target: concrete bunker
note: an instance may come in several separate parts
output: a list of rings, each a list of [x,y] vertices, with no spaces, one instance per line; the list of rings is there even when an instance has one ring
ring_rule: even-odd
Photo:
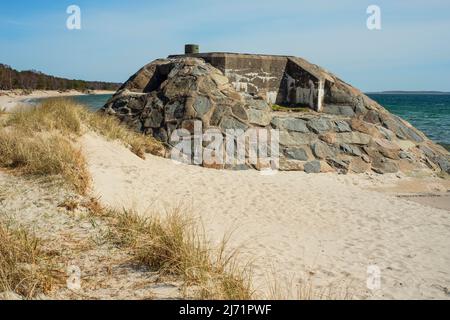
[[[208,63],[222,71],[229,79],[232,84],[237,91],[264,98],[268,103],[291,107],[307,107],[319,112],[322,111],[324,102],[326,82],[334,82],[332,78],[324,73],[316,66],[311,64],[300,58],[287,56],[264,55],[229,53],[191,53],[189,51],[184,55],[173,55],[168,58],[184,57],[194,57],[203,59]]]
[[[143,67],[129,78],[101,110],[115,116],[123,123],[137,131],[154,137],[166,147],[166,156],[178,143],[178,139],[173,139],[173,134],[181,131],[184,138],[195,139],[198,133],[214,132],[219,143],[213,148],[202,143],[197,145],[219,158],[225,149],[227,136],[231,130],[258,132],[258,139],[278,134],[279,165],[281,170],[295,170],[309,172],[363,172],[392,173],[420,169],[424,167],[448,172],[449,164],[448,153],[431,142],[419,131],[399,118],[391,114],[360,91],[323,69],[298,57],[224,53],[194,53],[198,48],[187,47],[188,54],[155,60]],[[260,153],[256,163],[251,161],[250,153],[245,152],[245,165],[234,160],[226,163],[203,161],[202,165],[210,168],[240,170],[248,168],[264,169],[268,167],[264,161],[269,154]],[[276,110],[271,103],[287,106],[306,106],[321,112],[290,112],[284,108]],[[277,150],[266,145],[264,150]]]

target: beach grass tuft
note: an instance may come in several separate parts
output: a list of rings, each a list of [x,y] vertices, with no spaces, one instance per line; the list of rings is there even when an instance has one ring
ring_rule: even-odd
[[[121,141],[127,145],[133,153],[145,160],[145,153],[162,156],[164,155],[164,148],[162,144],[152,137],[131,130],[120,122],[116,117],[106,115],[97,113],[90,113],[86,119],[86,122],[90,127],[93,130],[110,140],[117,140]]]
[[[32,298],[41,293],[45,294],[51,290],[54,285],[58,282],[58,278],[52,266],[52,256],[44,251],[42,247],[41,241],[24,229],[14,229],[10,227],[4,222],[0,222],[0,292],[13,292],[27,299]]]
[[[84,106],[67,99],[49,99],[34,107],[23,107],[8,115],[0,124],[0,167],[16,169],[25,174],[43,176],[59,175],[79,193],[85,194],[90,187],[90,179],[85,159],[79,147],[77,147],[76,140],[87,131],[92,130],[111,140],[120,140],[139,156],[145,158],[146,152],[160,155],[164,154],[164,147],[152,137],[146,136],[130,130],[113,117],[91,112]]]
[[[6,168],[15,169],[21,173],[29,175],[44,176],[61,176],[67,184],[82,194],[86,192],[90,184],[90,180],[85,161],[80,149],[76,148],[70,140],[57,131],[51,132],[36,132],[25,129],[14,127],[0,130],[0,166]]]
[[[149,153],[159,155],[163,154],[164,148],[162,144],[152,137],[141,134],[130,129],[124,125],[115,117],[89,111],[85,106],[66,98],[55,98],[46,100],[35,107],[24,107],[17,111],[11,114],[6,124],[20,128],[29,132],[40,132],[57,130],[66,135],[71,135],[80,136],[88,129],[95,131],[110,140],[119,140],[125,144],[135,153],[140,157],[145,158],[145,153]]]
[[[249,266],[241,267],[238,263],[238,255],[237,251],[228,252],[226,238],[222,241],[218,249],[213,249],[188,214],[179,208],[162,218],[158,215],[143,217],[132,211],[116,212],[112,211],[109,215],[113,221],[109,236],[115,244],[124,247],[130,248],[137,263],[147,267],[151,270],[159,272],[163,276],[173,276],[182,278],[186,288],[192,288],[187,295],[189,298],[236,300],[251,299],[253,295],[251,287],[250,270]]]
[[[82,127],[82,115],[85,111],[82,107],[66,99],[49,99],[36,106],[31,106],[29,107],[23,106],[13,113],[12,112],[6,123],[7,126],[18,128],[22,131],[29,133],[58,131],[65,135],[71,134],[80,135]]]

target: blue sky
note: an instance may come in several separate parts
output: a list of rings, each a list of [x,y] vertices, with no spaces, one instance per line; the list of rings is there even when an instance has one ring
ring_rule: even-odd
[[[131,0],[125,1],[107,0],[66,0],[14,1],[0,0],[0,61],[20,70],[36,69],[49,74],[71,78],[122,82],[149,61],[175,53],[182,53],[184,43],[199,43],[202,51],[222,51],[294,55],[303,57],[330,70],[346,81],[366,91],[391,90],[437,90],[450,91],[450,1],[436,0],[316,0],[312,1],[290,0],[230,0],[226,1],[206,0],[177,0],[157,1]],[[367,8],[371,3],[381,7],[382,30],[371,31],[366,28]],[[82,29],[69,31],[66,27],[67,7],[74,4],[81,8]]]

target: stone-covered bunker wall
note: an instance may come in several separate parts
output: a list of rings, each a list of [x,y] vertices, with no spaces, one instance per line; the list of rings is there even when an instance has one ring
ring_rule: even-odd
[[[307,106],[317,111],[321,111],[323,104],[325,83],[326,79],[314,70],[314,66],[310,64],[302,64],[296,57],[260,55],[225,53],[203,53],[197,54],[182,55],[185,56],[200,58],[222,71],[229,79],[236,91],[262,97],[270,104],[277,104],[289,106]],[[183,57],[181,56],[170,56],[169,58]]]
[[[277,129],[279,133],[279,169],[284,170],[296,170],[311,173],[324,172],[359,173],[373,171],[380,173],[411,172],[426,170],[450,172],[450,154],[443,148],[433,143],[422,133],[403,120],[390,113],[360,91],[323,69],[300,58],[272,56],[219,53],[176,56],[155,60],[142,68],[128,80],[104,106],[103,111],[116,117],[135,130],[152,136],[159,140],[171,151],[178,141],[171,138],[173,133],[182,128],[190,136],[195,134],[195,124],[201,122],[203,132],[213,130],[225,139],[228,131],[238,129],[244,131],[252,129],[262,133]],[[202,166],[220,169],[243,169],[248,168],[265,169],[265,163],[252,163],[245,159],[245,163],[203,162]],[[281,104],[306,104],[321,112],[300,109],[296,112],[274,111],[270,104],[275,102]],[[222,140],[215,155],[221,160],[225,145]],[[202,144],[203,151],[211,151],[211,146]]]

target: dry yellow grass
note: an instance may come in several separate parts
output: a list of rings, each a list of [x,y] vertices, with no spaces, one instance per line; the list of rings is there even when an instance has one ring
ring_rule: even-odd
[[[89,186],[90,180],[87,170],[84,158],[80,150],[74,147],[72,143],[58,132],[38,132],[22,130],[17,128],[7,128],[0,131],[0,166],[6,168],[17,169],[22,173],[30,175],[49,176],[58,175],[62,176],[67,184],[82,194],[86,192]]]
[[[85,160],[80,149],[76,147],[73,141],[75,136],[81,134],[81,122],[80,111],[76,106],[57,101],[48,101],[37,107],[24,107],[9,115],[0,129],[0,167],[15,169],[24,174],[42,176],[61,176],[66,183],[82,194],[88,190],[90,179],[87,170]]]
[[[8,291],[17,293],[25,298],[31,298],[40,293],[46,293],[51,290],[57,281],[54,270],[52,268],[52,259],[50,255],[43,251],[39,240],[25,230],[15,230],[9,227],[4,223],[0,221],[0,292]]]
[[[35,107],[24,107],[13,113],[7,115],[5,119],[0,123],[0,166],[13,169],[17,169],[26,174],[46,176],[59,175],[63,177],[65,181],[81,194],[85,194],[89,188],[90,180],[85,161],[81,151],[75,144],[76,139],[88,130],[94,130],[109,139],[119,140],[126,144],[137,155],[144,158],[146,153],[163,154],[164,150],[163,146],[152,137],[145,136],[130,130],[121,124],[116,118],[91,112],[85,107],[67,99],[50,99]]]
[[[45,101],[39,105],[34,107],[23,107],[10,115],[5,126],[11,126],[17,128],[25,132],[41,132],[58,131],[65,135],[72,134],[78,135],[81,134],[82,122],[82,117],[84,112],[88,112],[85,109],[69,100],[59,99],[51,99]]]
[[[124,125],[115,117],[89,111],[85,106],[78,104],[71,100],[63,98],[46,100],[38,106],[22,108],[17,112],[12,113],[7,122],[6,126],[12,126],[21,128],[21,130],[31,132],[41,132],[57,130],[65,135],[73,135],[78,136],[90,129],[102,135],[110,140],[120,140],[139,156],[144,157],[145,153],[160,155],[165,151],[163,145],[152,137],[141,134],[131,130]]]
[[[110,236],[117,245],[131,249],[136,262],[158,272],[162,275],[181,277],[187,289],[187,296],[202,299],[215,299],[234,300],[251,299],[253,295],[249,267],[241,267],[238,263],[237,251],[227,253],[226,246],[227,241],[225,239],[217,250],[212,249],[204,237],[186,213],[180,210],[176,210],[162,218],[156,215],[144,218],[131,211],[125,211],[121,213],[112,212],[108,215],[112,218]]]
[[[87,117],[86,122],[90,127],[92,129],[110,140],[117,140],[121,141],[127,145],[133,153],[142,158],[145,159],[145,153],[163,156],[164,154],[164,149],[163,145],[152,137],[141,134],[131,130],[121,123],[116,117],[96,113],[92,113]]]
[[[73,211],[81,207],[87,209],[93,217],[100,218],[110,227],[106,238],[114,244],[131,252],[134,262],[140,265],[148,267],[151,271],[158,272],[160,276],[172,278],[183,281],[186,298],[236,300],[253,298],[250,267],[238,264],[238,256],[237,251],[228,252],[226,238],[222,241],[219,247],[215,249],[211,248],[207,240],[199,230],[190,215],[181,209],[175,210],[162,218],[158,215],[143,217],[132,211],[119,212],[104,208],[96,198],[89,198],[84,201],[73,199],[67,199],[59,205],[69,211]]]

